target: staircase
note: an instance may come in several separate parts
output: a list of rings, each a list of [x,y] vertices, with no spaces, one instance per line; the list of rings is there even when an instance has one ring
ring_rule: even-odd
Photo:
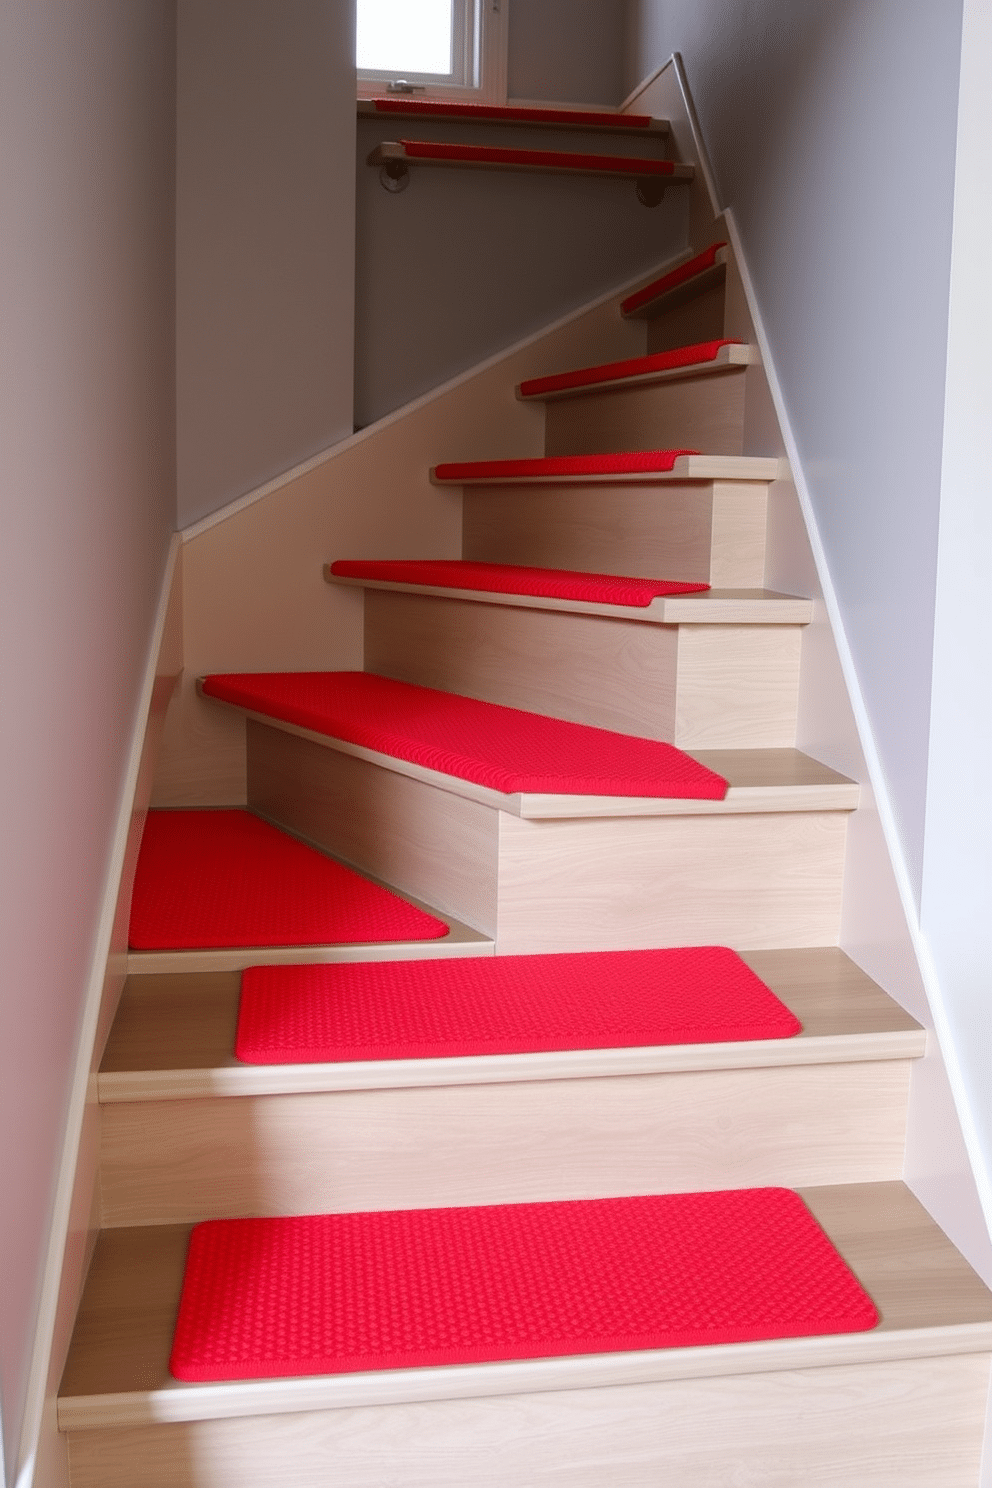
[[[992,1351],[992,1297],[901,1182],[909,1072],[926,1047],[924,1031],[837,948],[846,829],[858,787],[794,748],[802,635],[810,601],[763,590],[766,504],[779,462],[741,453],[758,364],[754,344],[726,322],[730,249],[717,244],[625,305],[647,325],[644,356],[529,380],[517,395],[546,405],[546,457],[437,466],[434,481],[463,491],[463,564],[407,572],[367,555],[313,553],[331,581],[365,591],[365,670],[408,686],[677,746],[728,783],[718,799],[496,786],[314,716],[303,720],[252,683],[207,682],[202,707],[247,712],[249,809],[394,890],[451,927],[443,939],[358,945],[162,947],[138,950],[97,1081],[103,1109],[99,1237],[60,1394],[74,1488],[222,1488],[534,1485],[719,1485],[976,1488]],[[879,1326],[863,1332],[286,1378],[180,1383],[167,1368],[191,1225],[205,1219],[564,1201],[772,1186],[796,1189],[878,1307]],[[708,945],[730,945],[803,1024],[796,1037],[314,1063],[246,1064],[234,1057],[240,973],[247,965],[467,958]],[[681,579],[696,592],[594,597],[532,576],[548,568],[582,575]]]

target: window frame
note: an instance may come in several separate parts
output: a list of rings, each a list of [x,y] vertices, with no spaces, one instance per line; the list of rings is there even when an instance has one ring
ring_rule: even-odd
[[[452,0],[454,42],[461,52],[466,72],[475,71],[477,82],[445,81],[435,74],[404,73],[399,77],[384,71],[356,71],[357,97],[362,100],[389,97],[421,98],[432,101],[473,102],[484,104],[505,104],[507,94],[507,16],[509,0]],[[399,81],[408,82],[410,88],[396,87]]]

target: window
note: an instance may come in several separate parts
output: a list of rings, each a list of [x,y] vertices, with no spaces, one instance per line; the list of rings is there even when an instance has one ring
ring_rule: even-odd
[[[357,40],[356,55],[359,96],[366,97],[397,94],[497,103],[506,101],[506,56],[505,17],[508,0],[357,0]]]

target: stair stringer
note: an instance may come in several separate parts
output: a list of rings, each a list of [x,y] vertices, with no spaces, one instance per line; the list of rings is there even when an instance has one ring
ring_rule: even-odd
[[[363,662],[363,596],[361,590],[325,584],[321,571],[324,560],[374,553],[377,557],[458,557],[461,553],[461,500],[459,491],[440,489],[429,482],[428,467],[443,460],[527,456],[543,454],[544,407],[520,402],[513,393],[519,381],[585,363],[644,354],[644,323],[622,321],[615,311],[618,297],[645,282],[643,274],[478,366],[183,531],[183,616],[186,671],[181,687],[169,711],[153,805],[242,805],[246,798],[244,721],[196,697],[196,676],[242,670],[361,669]],[[684,252],[658,267],[661,273],[685,259]]]
[[[840,944],[850,957],[929,1030],[928,1051],[912,1076],[904,1179],[984,1280],[992,1280],[992,1247],[976,1174],[985,1170],[940,991],[929,963],[893,810],[823,546],[782,387],[747,266],[733,210],[722,208],[680,55],[676,54],[624,102],[626,112],[653,112],[669,118],[679,157],[698,167],[690,205],[691,250],[697,253],[717,236],[728,238],[733,251],[727,282],[727,333],[755,342],[761,352],[761,366],[750,369],[743,453],[779,454],[790,467],[793,479],[775,482],[769,493],[765,584],[769,588],[814,598],[814,617],[804,636],[796,746],[859,782],[862,802],[849,821]]]

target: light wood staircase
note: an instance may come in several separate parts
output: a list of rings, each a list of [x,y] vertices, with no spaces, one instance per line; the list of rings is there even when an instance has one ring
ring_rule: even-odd
[[[924,1031],[837,948],[846,829],[858,787],[794,749],[802,633],[810,601],[763,590],[766,496],[779,464],[740,453],[758,355],[746,337],[702,362],[603,369],[572,387],[523,387],[546,402],[547,455],[695,447],[668,472],[559,476],[442,468],[434,478],[463,486],[465,559],[707,581],[709,592],[658,599],[645,609],[337,576],[365,589],[365,669],[393,678],[676,744],[730,780],[723,802],[499,793],[259,714],[248,723],[248,803],[254,811],[443,915],[456,933],[430,945],[322,949],[317,958],[500,954],[722,943],[737,948],[804,1024],[795,1040],[341,1065],[245,1066],[232,1056],[239,968],[254,961],[315,959],[302,951],[137,954],[97,1081],[102,1104],[101,1229],[58,1404],[76,1488],[224,1488],[527,1485],[719,1485],[976,1488],[992,1345],[992,1297],[901,1182],[910,1066],[925,1051]],[[203,1218],[478,1204],[771,1185],[796,1187],[880,1308],[881,1325],[867,1333],[688,1349],[213,1385],[179,1385],[167,1367],[189,1226]],[[645,356],[725,336],[727,247],[650,303]]]

